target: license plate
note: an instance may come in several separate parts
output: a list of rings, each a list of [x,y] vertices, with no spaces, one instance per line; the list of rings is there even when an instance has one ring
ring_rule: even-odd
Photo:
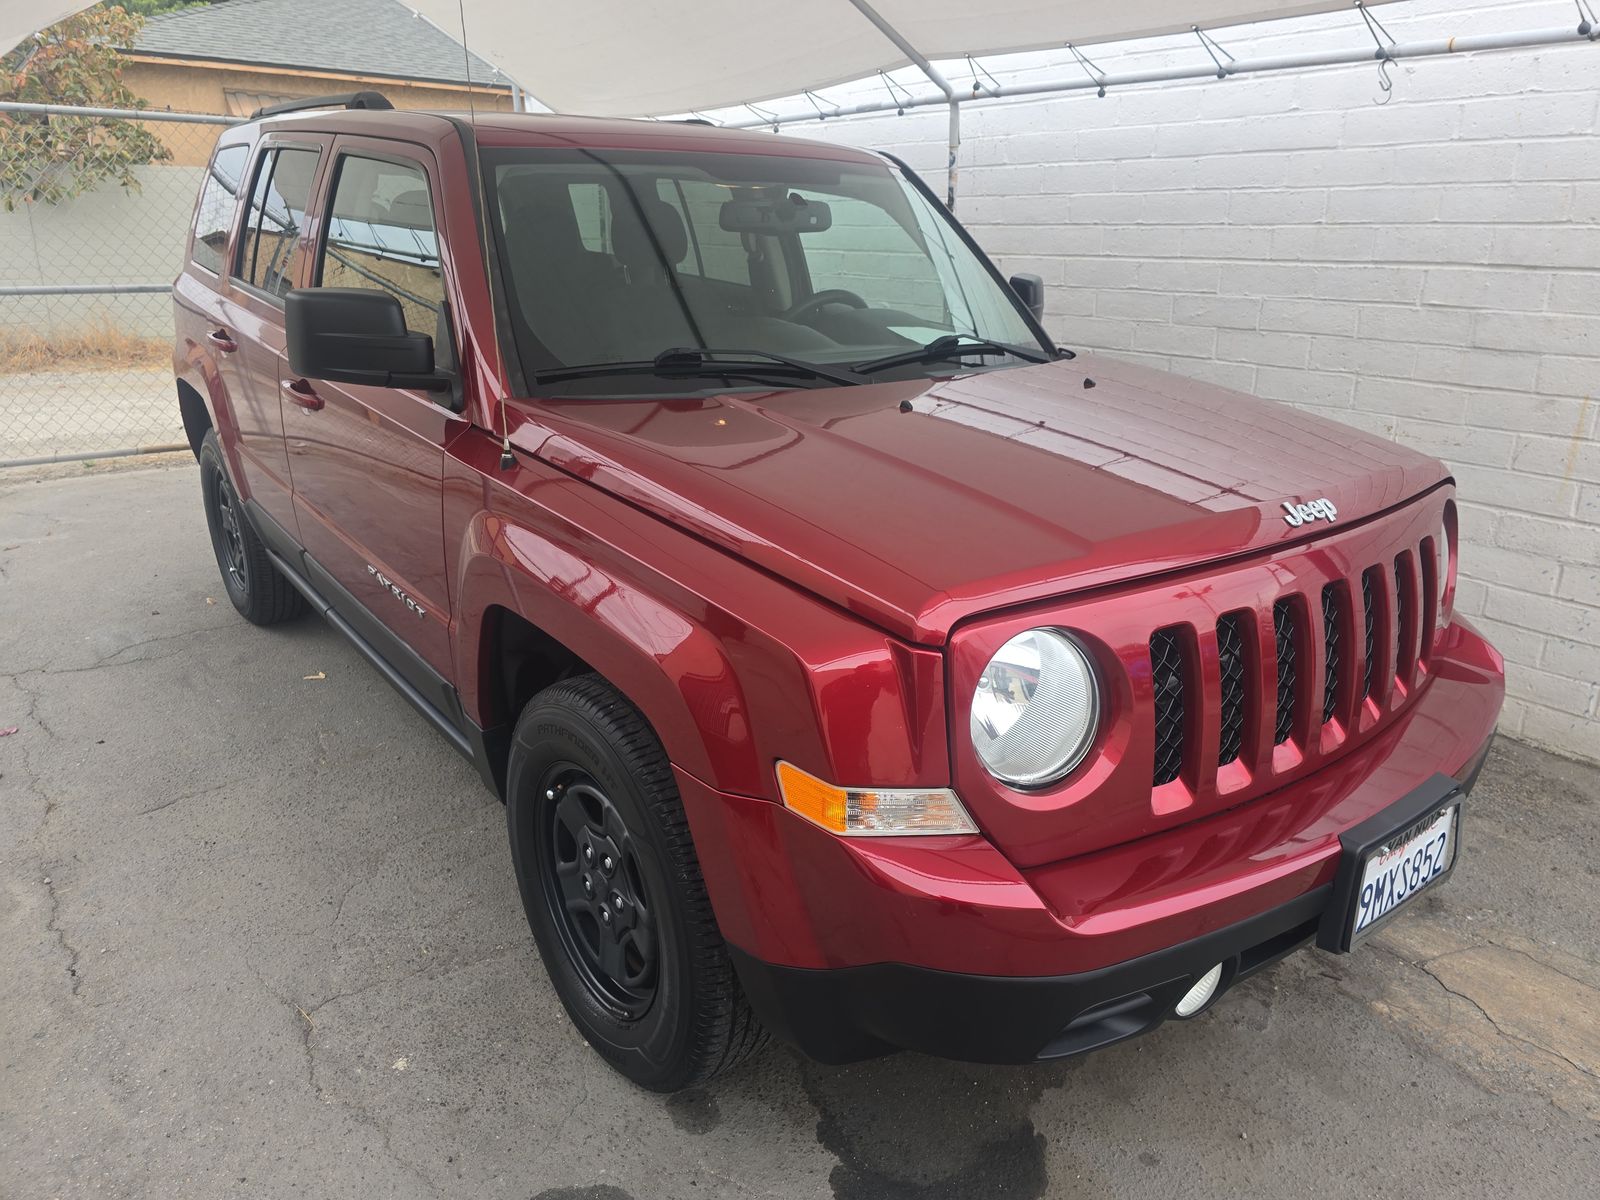
[[[1348,939],[1351,944],[1367,934],[1449,871],[1456,856],[1460,804],[1452,804],[1426,817],[1367,854],[1354,892]]]

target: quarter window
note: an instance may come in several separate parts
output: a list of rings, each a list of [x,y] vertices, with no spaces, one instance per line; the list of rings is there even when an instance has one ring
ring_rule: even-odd
[[[438,241],[426,175],[417,165],[347,155],[340,160],[318,273],[319,286],[383,289],[400,301],[409,330],[434,334],[443,304],[444,294]]]
[[[289,148],[268,151],[259,162],[235,274],[244,282],[280,298],[294,285],[294,260],[319,157],[317,150]]]
[[[222,273],[226,244],[234,216],[238,194],[248,155],[248,148],[242,144],[220,148],[208,168],[208,173],[201,190],[196,219],[191,257],[195,264],[215,273]]]

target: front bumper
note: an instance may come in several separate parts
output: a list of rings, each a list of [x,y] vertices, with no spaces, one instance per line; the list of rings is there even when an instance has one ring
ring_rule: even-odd
[[[1220,963],[1223,975],[1213,997],[1345,922],[1332,885],[1323,885],[1286,903],[1225,928],[1114,966],[1069,975],[1030,978],[960,974],[890,963],[832,970],[773,966],[733,948],[733,958],[746,994],[767,1027],[819,1061],[843,1064],[901,1048],[978,1063],[1025,1063],[1079,1055],[1152,1030],[1174,1015],[1175,1005],[1201,976]],[[1445,793],[1468,794],[1488,752],[1487,742],[1460,782],[1438,776],[1412,795],[1433,805]]]
[[[1081,1052],[1155,1027],[1198,974],[1225,961],[1233,982],[1315,937],[1341,854],[1340,837],[1442,773],[1467,784],[1482,764],[1504,694],[1500,658],[1465,622],[1457,622],[1424,694],[1377,737],[1313,774],[1256,800],[1150,837],[1021,872],[984,838],[844,839],[829,834],[771,802],[719,794],[680,770],[679,785],[717,918],[756,1010],[770,1026],[822,1060],[843,1061],[898,1047],[981,1061],[1024,1061]]]

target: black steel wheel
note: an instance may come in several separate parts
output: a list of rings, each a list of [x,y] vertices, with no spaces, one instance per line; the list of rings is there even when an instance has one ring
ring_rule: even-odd
[[[237,499],[230,484],[221,472],[212,474],[210,500],[217,512],[217,528],[213,535],[214,548],[225,579],[231,589],[247,593],[249,583],[240,514]]]
[[[704,1081],[734,1065],[767,1040],[744,996],[715,920],[668,758],[643,716],[606,680],[589,674],[552,685],[526,704],[513,735],[507,770],[507,816],[512,855],[526,914],[552,984],[572,1020],[589,1043],[621,1073],[651,1091],[672,1092]]]
[[[300,616],[308,608],[303,597],[273,564],[252,525],[226,469],[215,430],[206,432],[199,453],[203,503],[216,560],[228,599],[246,619],[257,625],[272,625]]]
[[[647,1012],[656,995],[658,948],[653,915],[635,840],[618,811],[593,776],[573,763],[559,763],[548,772],[543,788],[544,818],[537,827],[542,835],[539,851],[544,900],[564,947],[595,999],[624,1019],[637,1019]]]

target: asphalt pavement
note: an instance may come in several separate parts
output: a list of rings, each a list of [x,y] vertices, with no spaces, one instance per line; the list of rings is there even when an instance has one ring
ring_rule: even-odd
[[[0,731],[0,832],[0,1197],[509,1197],[527,1200],[653,1200],[755,1196],[857,1200],[1220,1196],[1593,1197],[1600,1194],[1600,772],[1502,741],[1465,813],[1463,860],[1453,878],[1350,957],[1304,952],[1238,987],[1206,1015],[1080,1061],[1021,1069],[978,1067],[907,1055],[828,1069],[777,1046],[713,1085],[666,1100],[614,1076],[572,1030],[544,976],[517,900],[500,807],[469,768],[327,627],[313,617],[272,631],[250,627],[227,605],[210,551],[192,462],[160,467],[0,473]]]

